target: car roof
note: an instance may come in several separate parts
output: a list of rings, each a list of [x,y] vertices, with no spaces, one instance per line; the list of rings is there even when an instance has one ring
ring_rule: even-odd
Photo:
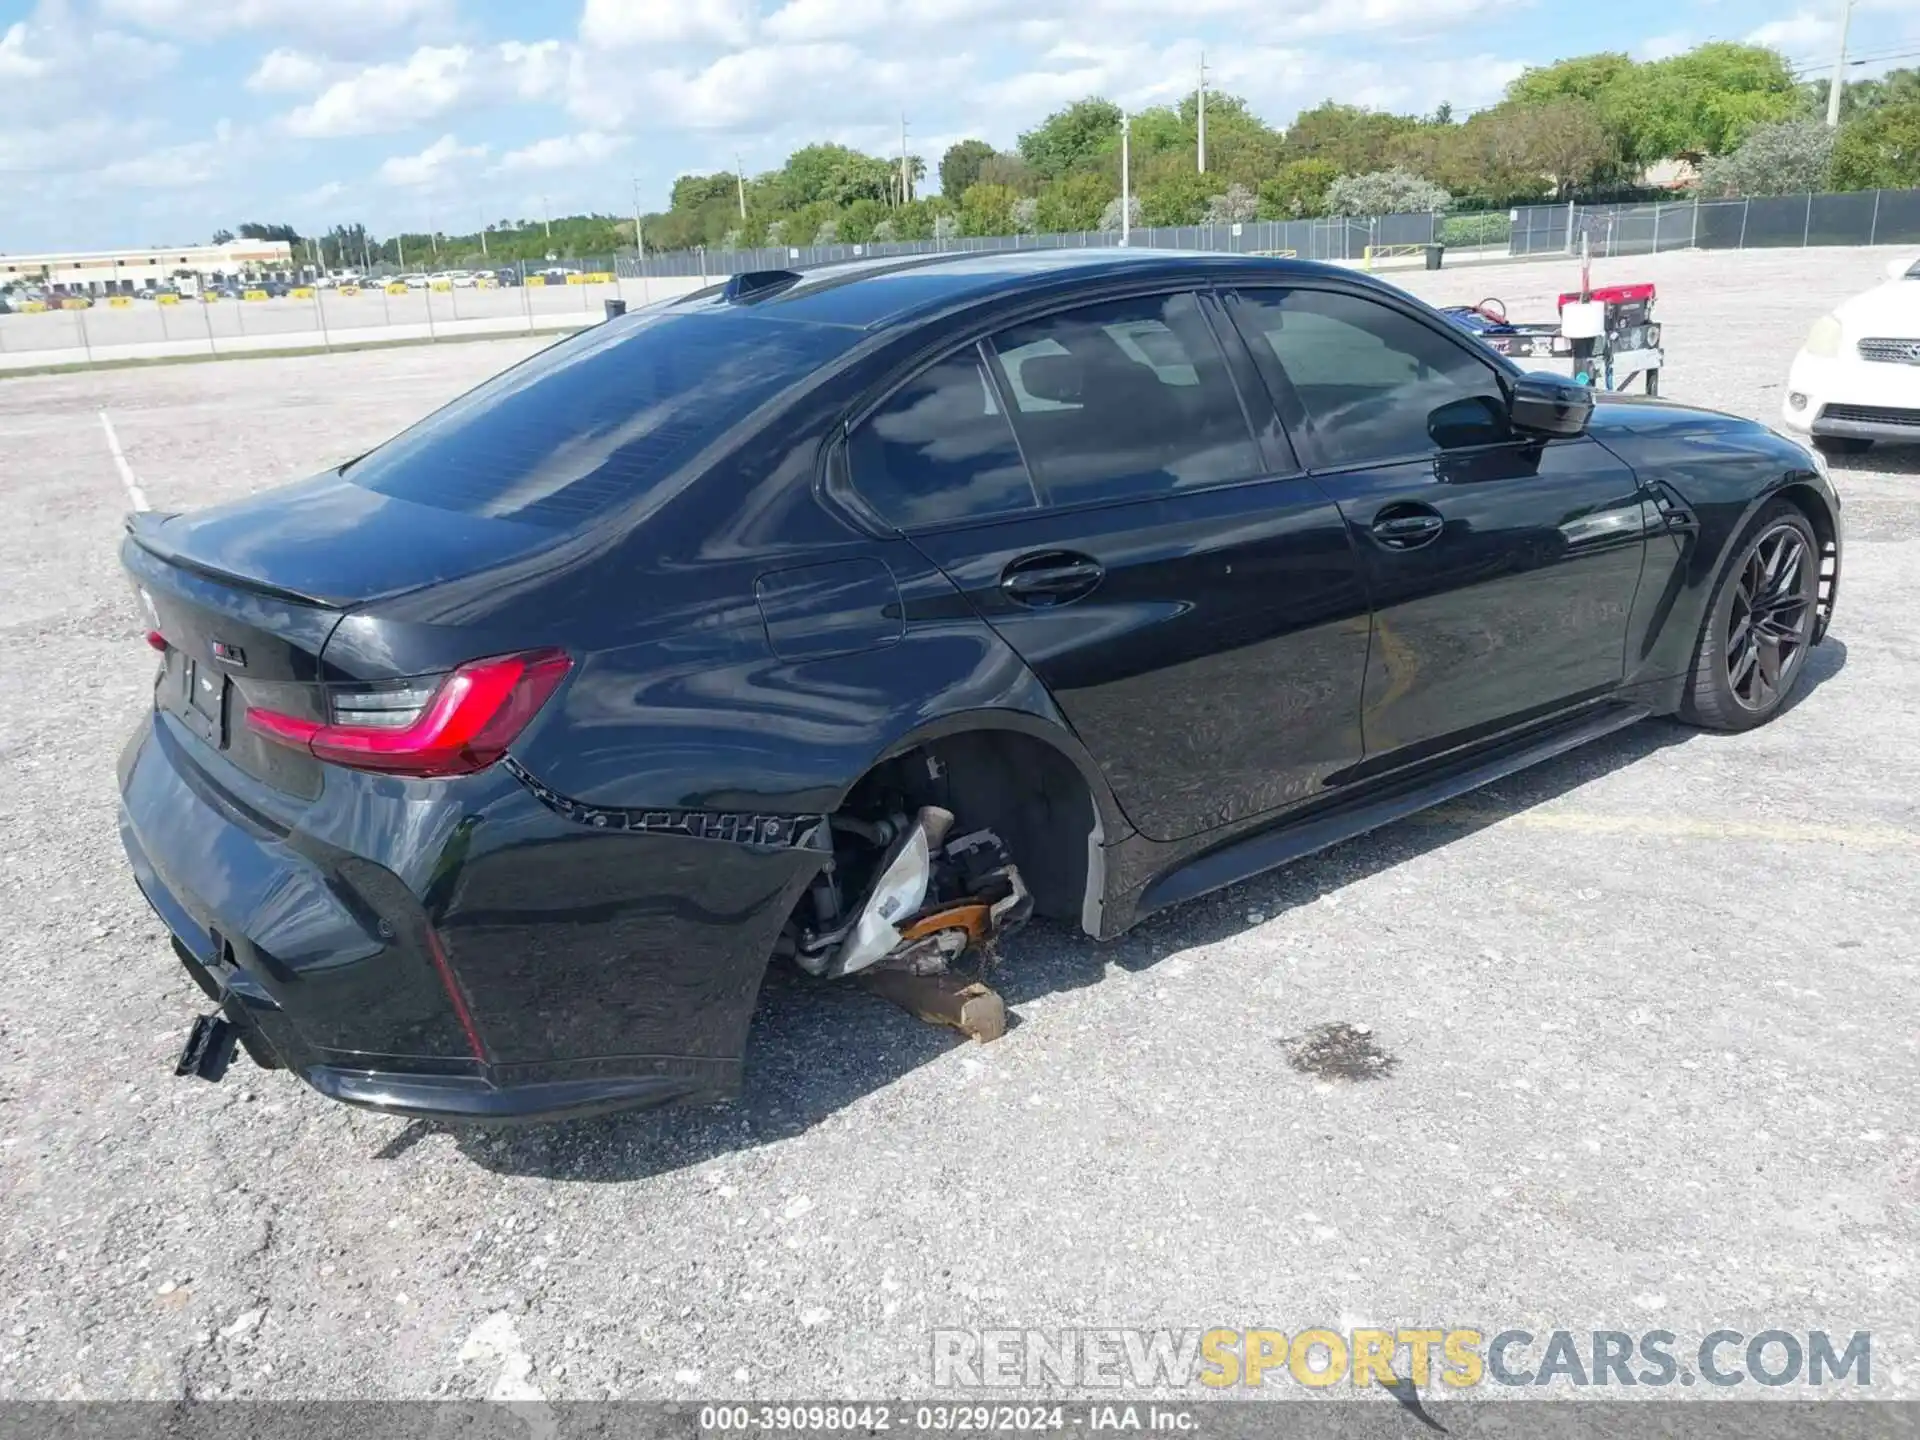
[[[1289,259],[1214,252],[1103,247],[1035,249],[885,257],[843,262],[791,272],[758,272],[764,287],[732,299],[722,283],[671,302],[668,308],[745,305],[768,317],[870,329],[906,324],[923,315],[1021,291],[1045,292],[1076,281],[1091,285],[1113,279],[1215,279],[1243,274],[1272,282],[1317,275],[1359,279],[1351,269]]]

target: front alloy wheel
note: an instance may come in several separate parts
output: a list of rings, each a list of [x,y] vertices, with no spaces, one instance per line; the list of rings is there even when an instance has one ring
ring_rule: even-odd
[[[1780,502],[1768,509],[1752,526],[1720,584],[1699,638],[1690,681],[1680,712],[1685,721],[1714,729],[1736,731],[1761,725],[1779,711],[1804,668],[1814,631],[1819,583],[1819,552],[1816,537],[1804,513],[1790,503]]]
[[[1746,710],[1765,713],[1775,707],[1792,680],[1810,639],[1814,604],[1813,587],[1803,582],[1816,576],[1817,567],[1799,526],[1784,521],[1761,535],[1747,554],[1736,580],[1724,651],[1726,675],[1734,700]]]

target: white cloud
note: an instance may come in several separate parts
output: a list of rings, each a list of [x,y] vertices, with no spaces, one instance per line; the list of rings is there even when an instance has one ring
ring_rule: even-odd
[[[178,50],[170,44],[81,23],[63,4],[43,4],[30,18],[11,23],[0,35],[0,119],[14,114],[39,126],[101,110],[103,78],[114,86],[114,99],[165,73],[178,60]]]
[[[388,35],[451,15],[451,0],[276,0],[101,0],[101,12],[145,28],[185,36],[214,35],[234,31],[269,31],[282,37],[349,42],[371,34]]]
[[[1645,38],[1632,48],[1634,57],[1642,61],[1656,61],[1666,59],[1692,48],[1696,42],[1691,35],[1685,32],[1670,32]]]
[[[457,109],[503,101],[536,101],[556,98],[565,80],[566,59],[559,41],[533,43],[509,42],[479,50],[468,46],[420,47],[403,61],[373,65],[328,86],[308,104],[297,108],[284,117],[287,130],[301,137],[324,138],[396,132],[446,116]]]
[[[1833,24],[1830,17],[1802,9],[1789,17],[1766,23],[1749,32],[1746,38],[1747,43],[1775,48],[1796,55],[1827,45],[1833,35]]]
[[[502,173],[580,168],[604,163],[625,145],[625,138],[598,131],[589,130],[541,140],[503,155],[496,169]]]
[[[244,82],[247,89],[263,93],[312,93],[321,90],[335,70],[328,62],[316,56],[281,46],[269,52],[260,61]]]
[[[411,188],[430,188],[445,183],[470,162],[482,161],[489,152],[486,145],[461,146],[453,134],[445,134],[416,155],[390,157],[379,167],[378,180],[389,186]]]
[[[611,48],[694,42],[733,44],[744,42],[751,32],[755,13],[751,0],[586,0],[580,24],[580,38],[589,45]]]

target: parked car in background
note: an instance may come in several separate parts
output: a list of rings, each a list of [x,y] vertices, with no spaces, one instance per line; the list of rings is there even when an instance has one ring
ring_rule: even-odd
[[[512,267],[502,267],[491,272],[498,284],[503,287],[513,287],[521,284],[519,269]]]
[[[428,289],[431,283],[431,277],[425,273],[411,272],[399,277],[409,289]]]
[[[1886,283],[1846,301],[1816,321],[1790,369],[1782,412],[1784,423],[1830,454],[1859,453],[1879,440],[1920,444],[1920,256],[1889,262]]]
[[[447,272],[447,277],[454,288],[476,288],[479,279],[472,271],[460,269]]]
[[[196,1021],[179,1070],[217,1079],[236,1041],[333,1097],[384,1111],[497,1120],[736,1094],[754,998],[770,960],[830,979],[877,969],[933,974],[1037,912],[1098,937],[1656,715],[1742,732],[1780,714],[1831,620],[1842,566],[1840,504],[1817,454],[1756,422],[1522,371],[1404,292],[1348,269],[1295,261],[1113,249],[902,258],[747,275],[561,340],[343,467],[191,515],[134,514],[121,550],[158,657],[152,702],[120,759],[120,828],[134,875],[217,1014]],[[1737,785],[1739,747],[1716,751]]]
[[[569,283],[568,276],[579,276],[582,272],[576,267],[555,265],[547,267],[540,272],[548,285],[563,285]]]

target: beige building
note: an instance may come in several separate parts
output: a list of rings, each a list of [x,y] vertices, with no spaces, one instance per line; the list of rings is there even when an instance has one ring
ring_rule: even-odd
[[[0,287],[36,285],[71,294],[97,295],[134,292],[167,284],[183,272],[203,282],[225,278],[284,275],[293,270],[291,247],[286,241],[236,241],[225,245],[30,254],[0,254]]]

